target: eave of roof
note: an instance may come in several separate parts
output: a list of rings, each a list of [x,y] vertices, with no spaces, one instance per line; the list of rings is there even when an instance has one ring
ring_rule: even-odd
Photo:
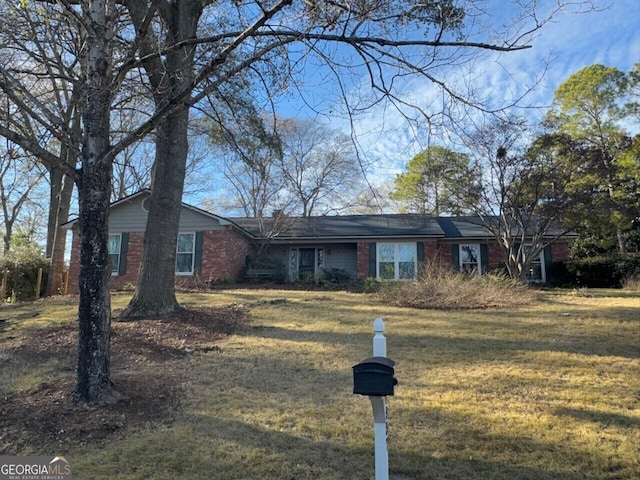
[[[331,240],[393,238],[440,238],[445,235],[434,217],[411,214],[396,214],[394,215],[365,215],[337,216],[266,218],[259,220],[255,218],[235,218],[229,219],[256,238],[260,238],[263,232],[270,232],[265,235],[274,241],[289,241]]]
[[[280,217],[280,221],[286,222],[281,232],[267,236],[272,243],[315,242],[334,242],[359,240],[372,241],[383,239],[392,240],[407,238],[427,238],[451,240],[481,241],[493,238],[489,230],[483,225],[484,221],[479,217],[436,217],[418,214],[381,214],[373,215],[322,216],[314,217]],[[261,225],[268,231],[277,220],[273,216],[261,219],[249,217],[226,218],[183,202],[181,207],[218,221],[222,225],[232,226],[251,238],[258,240],[262,238]],[[144,195],[150,195],[150,189],[144,189],[111,203],[110,210]],[[544,237],[548,239],[559,238],[574,239],[579,236],[574,232],[559,233],[555,232]],[[65,229],[71,229],[79,219],[75,218],[61,225]]]

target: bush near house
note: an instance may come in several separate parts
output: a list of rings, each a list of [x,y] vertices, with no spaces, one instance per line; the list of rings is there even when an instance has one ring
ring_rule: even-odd
[[[259,256],[244,268],[241,276],[246,280],[261,282],[270,281],[268,282],[283,283],[286,281],[286,266],[280,259],[266,255]],[[259,270],[270,273],[268,275],[260,277],[252,277],[250,272]]]
[[[438,262],[426,263],[415,282],[402,282],[380,283],[380,296],[384,302],[394,306],[429,309],[480,309],[492,307],[510,307],[528,304],[538,299],[536,291],[510,278],[506,274],[494,273],[480,276],[475,273],[468,274],[453,271],[449,267]]]
[[[640,254],[631,254],[624,256],[615,255],[611,256],[601,256],[554,263],[552,267],[553,271],[554,285],[561,286],[586,287],[591,288],[621,288],[629,279],[640,277]]]
[[[40,295],[44,293],[46,287],[49,263],[36,246],[32,245],[25,245],[10,251],[0,257],[0,275],[4,275],[4,271],[9,271],[7,279],[6,296],[18,301],[31,300],[35,299],[35,289],[37,280],[38,271],[41,267],[43,272],[42,277]]]

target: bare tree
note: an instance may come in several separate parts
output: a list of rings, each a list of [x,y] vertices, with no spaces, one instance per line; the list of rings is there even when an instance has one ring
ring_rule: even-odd
[[[579,173],[581,161],[587,153],[577,145],[557,136],[549,135],[535,136],[535,129],[521,119],[512,118],[503,121],[495,120],[471,134],[469,145],[475,159],[484,172],[479,199],[471,203],[465,203],[465,207],[477,215],[480,223],[493,235],[505,258],[506,267],[511,278],[525,282],[532,263],[547,245],[568,233],[575,224],[566,220],[577,215],[578,206],[583,210],[589,198],[578,194],[570,188]],[[469,202],[464,196],[457,199],[462,202]]]
[[[340,211],[342,205],[342,198],[349,195],[358,188],[362,173],[353,141],[350,137],[315,121],[298,119],[285,119],[280,122],[278,132],[282,148],[282,155],[278,163],[278,167],[286,183],[286,189],[298,205],[299,212],[303,217]]]
[[[0,133],[37,157],[48,171],[49,189],[49,206],[46,253],[50,260],[50,272],[46,293],[51,294],[59,290],[62,279],[66,233],[59,226],[68,219],[80,139],[79,86],[76,70],[80,39],[76,31],[69,28],[66,16],[53,14],[60,9],[45,4],[38,8],[22,8],[15,2],[4,2],[0,8],[3,19],[3,26],[0,30],[0,41],[4,46],[0,52],[0,88],[6,96],[7,106],[3,111],[3,120],[0,124]]]
[[[0,204],[2,220],[4,226],[3,239],[3,250],[5,254],[10,250],[13,228],[16,221],[20,218],[23,208],[29,201],[31,193],[44,176],[44,172],[40,170],[34,159],[24,155],[19,149],[8,141],[5,146],[0,147]]]

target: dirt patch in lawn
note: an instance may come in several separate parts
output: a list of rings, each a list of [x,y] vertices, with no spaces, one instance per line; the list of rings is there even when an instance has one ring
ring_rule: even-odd
[[[1,374],[8,377],[14,372],[36,371],[45,376],[44,381],[37,382],[37,387],[24,390],[0,398],[0,454],[11,455],[19,453],[52,454],[64,447],[102,440],[125,428],[134,428],[149,424],[168,424],[172,422],[181,400],[187,393],[182,385],[185,372],[185,357],[197,351],[211,352],[220,351],[219,342],[235,332],[248,322],[248,311],[244,306],[233,305],[225,307],[206,307],[185,309],[169,317],[125,322],[118,322],[118,311],[114,312],[111,342],[111,378],[117,391],[124,396],[117,403],[97,408],[77,407],[72,402],[75,380],[75,366],[77,351],[77,326],[75,322],[47,328],[30,330],[23,334],[10,337],[0,342]]]

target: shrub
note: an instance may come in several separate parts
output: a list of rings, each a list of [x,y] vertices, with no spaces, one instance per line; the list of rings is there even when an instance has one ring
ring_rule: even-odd
[[[40,295],[44,293],[46,287],[49,263],[39,250],[35,245],[28,244],[14,249],[9,252],[0,258],[0,270],[3,275],[6,270],[10,272],[8,276],[6,295],[10,296],[16,301],[31,300],[35,299],[35,289],[37,281],[38,270],[42,268],[43,273],[41,282]]]
[[[595,288],[621,288],[627,280],[640,276],[640,254],[634,254],[623,256],[603,256],[581,259],[571,260],[562,264],[553,264],[553,277],[560,281],[562,286],[573,286]]]
[[[637,292],[640,292],[640,275],[635,275],[637,276],[632,276],[627,278],[623,281],[622,288],[626,290]]]
[[[375,278],[373,277],[368,277],[364,280],[363,285],[363,291],[366,293],[377,293],[380,291],[381,287],[381,282]]]
[[[322,278],[323,282],[340,285],[352,283],[353,279],[352,275],[344,269],[340,268],[332,268],[323,270]]]
[[[391,282],[381,289],[380,295],[382,299],[388,303],[396,306],[429,309],[475,309],[493,307],[503,307],[518,306],[532,302],[537,299],[537,293],[532,289],[513,280],[502,274],[492,274],[480,276],[454,272],[446,266],[436,263],[425,265],[415,282]]]
[[[261,255],[255,259],[250,268],[273,270],[274,274],[269,280],[271,280],[277,283],[284,283],[287,279],[287,271],[285,263],[279,258],[266,255]],[[246,267],[242,273],[244,275],[248,267]]]

